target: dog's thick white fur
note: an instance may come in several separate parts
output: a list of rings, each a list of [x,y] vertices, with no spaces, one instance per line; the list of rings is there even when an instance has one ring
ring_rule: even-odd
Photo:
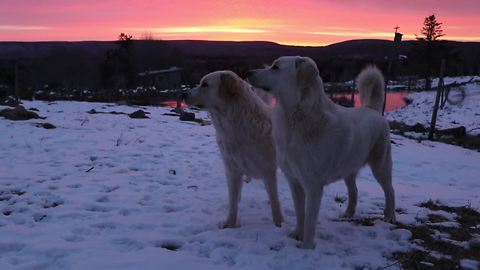
[[[292,56],[278,58],[270,67],[251,71],[248,80],[253,85],[271,92],[277,98],[273,114],[273,134],[276,146],[278,163],[288,180],[291,190],[297,217],[296,229],[289,235],[303,241],[298,247],[305,248],[315,248],[315,230],[324,186],[343,178],[347,186],[349,198],[348,205],[344,216],[349,217],[354,216],[357,200],[356,175],[363,166],[368,164],[384,192],[386,200],[384,214],[385,221],[395,222],[395,207],[394,190],[392,186],[392,170],[391,147],[388,122],[381,114],[384,97],[384,80],[380,71],[374,67],[369,67],[362,71],[357,79],[363,107],[359,108],[347,108],[334,104],[325,94],[322,80],[315,62],[309,58]]]
[[[237,226],[238,203],[240,199],[243,178],[261,178],[265,185],[271,205],[273,220],[276,226],[281,226],[283,218],[278,197],[276,173],[277,166],[275,148],[273,141],[271,115],[273,110],[255,94],[249,84],[230,71],[218,71],[206,75],[201,80],[199,86],[188,91],[185,99],[187,104],[199,107],[209,112],[216,131],[216,138],[225,166],[229,192],[229,211],[227,219],[221,226],[225,228],[231,228]]]

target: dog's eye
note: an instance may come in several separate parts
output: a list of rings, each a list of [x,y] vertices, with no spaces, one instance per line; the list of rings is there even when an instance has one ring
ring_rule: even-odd
[[[208,84],[205,82],[204,81],[201,85],[201,87],[208,87]]]
[[[276,65],[274,65],[270,68],[273,70],[277,70],[280,68]]]

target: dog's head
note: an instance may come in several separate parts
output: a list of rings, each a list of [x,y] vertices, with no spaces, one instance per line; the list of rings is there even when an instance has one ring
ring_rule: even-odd
[[[245,82],[233,72],[229,71],[216,71],[206,75],[200,80],[200,84],[196,87],[189,90],[185,96],[185,100],[188,105],[196,106],[202,109],[209,110],[216,108],[221,108],[230,104],[240,97],[245,86]]]
[[[316,84],[319,77],[319,71],[314,61],[308,57],[292,56],[284,56],[275,60],[272,65],[263,69],[251,70],[248,76],[248,80],[253,86],[264,89],[266,91],[270,92],[281,102],[295,103],[300,101],[309,95],[309,91],[311,91],[312,86]]]

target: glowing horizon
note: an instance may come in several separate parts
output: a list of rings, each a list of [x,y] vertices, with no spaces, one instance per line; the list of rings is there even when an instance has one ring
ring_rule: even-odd
[[[151,37],[157,39],[172,40],[257,41],[269,41],[289,45],[306,45],[310,46],[325,45],[352,39],[393,39],[394,32],[393,27],[400,26],[400,32],[404,34],[404,39],[414,39],[420,32],[424,18],[434,12],[438,20],[442,22],[446,40],[471,41],[480,41],[480,31],[477,26],[480,17],[475,12],[480,9],[480,2],[475,0],[459,0],[454,3],[444,0],[406,0],[401,3],[387,2],[379,0],[351,1],[337,0],[303,0],[292,2],[287,0],[201,1],[184,0],[172,1],[95,0],[45,0],[39,3],[34,0],[3,0],[0,4],[0,41],[69,41],[92,40],[115,40],[120,32],[131,34],[136,39]]]

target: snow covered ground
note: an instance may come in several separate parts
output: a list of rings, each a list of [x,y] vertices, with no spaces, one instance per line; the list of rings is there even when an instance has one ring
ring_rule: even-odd
[[[86,114],[88,110],[132,112],[138,108],[97,103],[65,102],[48,103],[36,101],[24,103],[26,108],[34,107],[48,119],[14,122],[0,118],[0,269],[288,269],[373,269],[391,264],[390,256],[393,251],[406,251],[412,248],[409,231],[375,219],[373,226],[364,226],[338,218],[345,208],[346,188],[341,181],[327,187],[322,203],[317,231],[317,248],[311,251],[297,249],[294,240],[287,237],[288,231],[294,226],[295,218],[291,196],[284,176],[279,172],[279,191],[286,222],[280,229],[272,223],[266,192],[259,180],[245,184],[240,205],[240,228],[220,230],[217,225],[227,216],[227,192],[224,171],[215,142],[213,127],[180,121],[175,117],[162,115],[169,109],[148,107],[143,109],[150,112],[150,119],[132,119],[125,115],[101,114]],[[449,205],[470,205],[476,209],[480,208],[479,153],[453,146],[426,141],[420,143],[393,134],[394,183],[397,199],[398,221],[413,224],[433,211],[416,205],[431,198]],[[383,192],[366,168],[358,178],[359,202],[356,220],[367,217],[381,218],[384,204]],[[47,121],[58,127],[50,130],[36,127],[35,123]]]
[[[447,102],[443,110],[439,108],[436,127],[442,129],[456,127],[463,125],[470,134],[480,134],[480,77],[473,77],[475,82],[470,83],[460,87],[452,88],[450,99],[455,103],[461,100],[461,93],[459,89],[464,90],[465,96],[464,100],[456,104],[451,104]],[[410,125],[419,123],[425,126],[429,127],[436,95],[436,91],[430,91],[426,92],[418,92],[409,94],[407,97],[414,102],[405,107],[387,113],[388,119],[403,122]],[[458,77],[454,78],[445,78],[445,84],[457,83],[469,81],[472,77]],[[432,85],[436,86],[439,83],[437,78]]]
[[[453,77],[444,77],[444,85],[459,84],[469,82],[479,82],[480,80],[480,76],[457,76]],[[431,83],[433,87],[436,87],[438,84],[439,80],[438,76],[437,78],[433,78]],[[420,83],[423,87],[424,83],[424,80],[420,80],[421,81]]]

